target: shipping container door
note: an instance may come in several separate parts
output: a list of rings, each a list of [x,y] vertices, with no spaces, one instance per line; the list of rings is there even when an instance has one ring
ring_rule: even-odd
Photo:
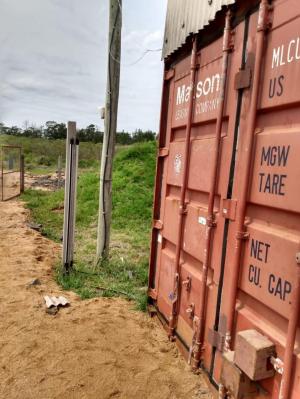
[[[300,2],[296,0],[278,0],[273,2],[273,10],[268,13],[273,25],[264,33],[264,45],[258,71],[254,72],[258,51],[258,38],[261,34],[262,21],[257,10],[250,6],[234,27],[234,45],[229,58],[225,98],[225,108],[222,119],[222,138],[218,169],[217,194],[215,200],[215,224],[211,248],[207,287],[205,329],[202,358],[204,367],[215,382],[219,383],[224,339],[226,345],[234,349],[236,333],[253,327],[275,343],[278,356],[283,359],[297,269],[296,255],[300,250],[300,63]],[[190,102],[190,55],[168,68],[164,85],[158,162],[157,168],[150,273],[150,296],[168,325],[171,316],[177,278],[179,296],[177,300],[176,336],[186,349],[190,348],[200,307],[201,285],[206,238],[208,200],[212,170],[212,155],[214,151],[222,59],[222,37],[199,49],[195,86],[187,187],[183,210],[179,207],[185,161],[184,152],[186,144],[188,106]],[[274,378],[260,381],[265,397],[278,399],[281,376],[277,373]],[[292,385],[292,399],[299,398],[300,360],[297,354]],[[179,269],[174,263],[179,231],[179,215],[184,210]],[[234,265],[238,260],[238,279],[235,293]],[[232,331],[227,327],[231,314],[235,315]],[[242,230],[239,225],[239,217],[242,213],[245,208]],[[237,257],[237,242],[241,243],[241,255]],[[254,126],[251,112],[255,100]],[[257,82],[258,86],[257,104],[254,87]],[[243,205],[243,192],[246,186],[246,201]]]
[[[184,222],[179,273],[179,283],[178,313],[176,323],[176,334],[181,343],[189,350],[196,327],[194,321],[199,315],[202,272],[206,241],[208,200],[213,166],[211,160],[215,151],[216,123],[219,107],[223,50],[223,36],[199,50],[197,60],[198,66],[196,75],[189,159],[189,168],[185,198]],[[182,185],[184,160],[184,150],[186,143],[188,106],[190,101],[190,55],[173,66],[166,74],[167,80],[164,85],[158,162],[157,167],[152,244],[150,271],[150,295],[168,325],[170,319],[176,275],[175,256],[177,241],[179,232],[180,192]],[[240,24],[235,30],[233,49],[229,56],[228,71],[226,78],[226,104],[222,119],[222,128],[221,149],[218,161],[217,192],[215,199],[215,225],[212,238],[210,267],[208,273],[205,320],[205,338],[203,356],[205,368],[210,369],[213,348],[207,341],[210,330],[214,330],[217,310],[220,304],[218,300],[221,271],[222,248],[229,215],[223,213],[223,199],[228,198],[228,187],[230,180],[233,148],[235,140],[236,122],[240,94],[235,88],[235,73],[242,67],[245,33],[244,24]]]
[[[233,336],[226,338],[234,344],[237,332],[253,328],[270,338],[276,345],[277,355],[283,360],[285,349],[288,321],[291,316],[291,304],[293,292],[297,277],[297,268],[296,255],[300,249],[300,94],[299,86],[300,78],[300,2],[296,0],[278,0],[273,2],[272,27],[266,34],[260,76],[253,76],[254,80],[259,79],[259,93],[254,130],[249,132],[250,105],[253,98],[252,86],[244,92],[239,123],[239,132],[237,144],[237,155],[234,173],[232,197],[237,203],[237,212],[241,206],[243,185],[248,184],[244,232],[238,231],[238,220],[230,221],[226,246],[224,281],[222,293],[221,318],[226,323],[230,314],[230,296],[232,292],[232,267],[236,253],[234,249],[238,239],[242,239],[242,252],[239,261],[239,278],[235,309]],[[250,17],[247,45],[247,58],[256,58],[258,12]],[[278,398],[281,376],[277,373],[275,377],[259,382],[265,390],[267,397]],[[295,355],[294,379],[291,387],[293,399],[300,398],[300,362],[299,351]],[[221,352],[217,352],[214,365],[214,380],[219,380]],[[252,153],[249,175],[247,175],[245,161],[248,150]],[[250,149],[247,135],[254,135],[253,145]]]

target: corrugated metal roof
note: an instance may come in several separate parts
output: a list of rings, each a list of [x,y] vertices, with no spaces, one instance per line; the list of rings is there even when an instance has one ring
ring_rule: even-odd
[[[168,4],[165,29],[164,42],[162,56],[164,58],[168,57],[173,52],[184,44],[188,36],[192,33],[196,33],[215,18],[216,13],[224,6],[232,4],[236,1],[234,0],[168,0]]]

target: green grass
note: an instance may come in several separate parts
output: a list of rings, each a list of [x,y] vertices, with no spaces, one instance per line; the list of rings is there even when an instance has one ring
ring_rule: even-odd
[[[49,140],[38,138],[34,138],[15,136],[0,134],[0,145],[6,144],[13,145],[17,145],[21,146],[25,157],[26,170],[36,175],[53,173],[57,168],[58,162],[58,158],[61,154],[63,166],[65,161],[65,140]],[[102,144],[97,144],[89,142],[80,142],[79,159],[79,169],[95,169],[98,167],[101,156]],[[121,150],[125,149],[129,146],[118,145],[116,148],[116,154]]]
[[[57,279],[64,289],[71,289],[78,293],[82,298],[89,298],[95,296],[123,296],[136,301],[140,309],[146,309],[146,291],[148,271],[148,262],[152,205],[152,200],[155,166],[156,144],[150,141],[149,143],[137,144],[119,150],[115,157],[113,175],[113,207],[110,258],[99,266],[95,267],[97,217],[98,207],[99,177],[96,169],[82,172],[79,177],[77,199],[75,271],[68,276],[63,276],[58,268]],[[59,241],[62,235],[63,219],[63,190],[52,192],[47,192],[32,190],[27,190],[23,196],[35,222],[42,224],[42,233],[53,240]]]
[[[61,154],[64,163],[65,153],[65,140],[49,140],[38,138],[33,138],[16,136],[0,135],[0,144],[20,145],[22,147],[25,158],[26,170],[36,174],[46,174],[52,172],[57,169],[58,158]],[[96,144],[88,142],[80,142],[79,161],[79,167],[84,168],[88,168],[95,167],[99,161],[101,153],[101,144]]]

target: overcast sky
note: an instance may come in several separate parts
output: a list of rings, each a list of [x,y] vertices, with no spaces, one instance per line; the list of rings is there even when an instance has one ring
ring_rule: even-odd
[[[80,127],[93,123],[102,127],[102,122],[99,117],[98,107],[104,104],[106,80],[108,16],[108,0],[0,0],[0,120],[8,125],[22,125],[25,120],[39,125],[48,120],[63,122],[74,119]],[[149,53],[135,65],[131,65],[148,49],[160,49],[162,44],[167,0],[123,0],[122,60],[118,128],[131,131],[137,128],[157,130],[158,126],[163,67],[160,51]]]

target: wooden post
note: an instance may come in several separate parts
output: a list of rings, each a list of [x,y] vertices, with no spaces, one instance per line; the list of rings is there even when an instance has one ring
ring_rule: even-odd
[[[101,162],[100,179],[99,210],[97,248],[97,262],[107,257],[109,252],[110,232],[112,204],[112,173],[113,159],[115,147],[115,140],[117,124],[118,101],[119,95],[120,67],[121,45],[122,9],[122,0],[110,0],[109,27],[108,60],[108,70],[106,95],[104,131]]]
[[[8,158],[8,170],[9,170],[13,171],[14,167],[14,161],[13,154],[9,153]]]
[[[76,205],[77,179],[77,175],[79,142],[76,137],[76,122],[68,122],[66,149],[65,191],[64,212],[63,244],[63,254],[62,261],[63,273],[68,274],[73,266],[74,244],[75,227]]]
[[[58,182],[57,184],[59,189],[61,187],[62,173],[62,157],[60,154],[58,157],[57,174],[58,178]]]
[[[1,150],[1,201],[4,201],[4,148],[2,145]]]
[[[25,161],[24,154],[21,154],[20,157],[20,193],[24,193],[25,187]]]

